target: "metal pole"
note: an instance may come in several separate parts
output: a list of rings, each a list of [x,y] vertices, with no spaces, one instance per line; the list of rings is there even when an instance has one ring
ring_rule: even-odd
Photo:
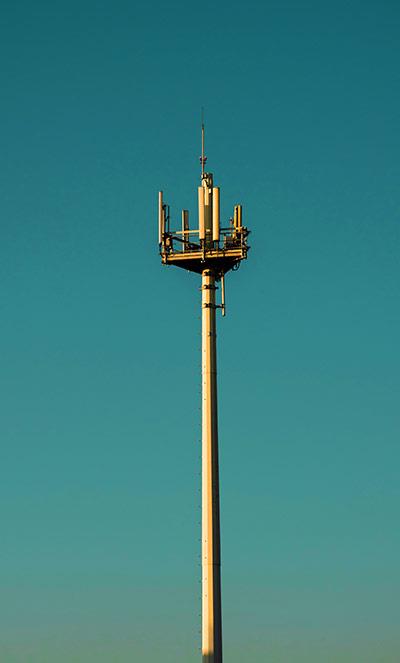
[[[206,268],[202,273],[202,649],[203,663],[222,663],[221,585],[220,536],[219,486],[217,399],[216,325],[215,292],[216,288],[214,271]]]

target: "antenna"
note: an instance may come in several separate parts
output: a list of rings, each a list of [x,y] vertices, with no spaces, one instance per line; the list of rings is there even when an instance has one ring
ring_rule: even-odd
[[[202,108],[201,111],[201,135],[202,151],[200,159],[201,165],[201,174],[203,180],[204,178],[204,169],[207,159],[207,158],[204,153],[205,147],[205,135],[204,114],[204,108]]]
[[[159,244],[160,246],[162,242],[164,237],[165,229],[165,214],[163,204],[163,192],[161,191],[160,190],[159,195],[158,213],[159,223]]]

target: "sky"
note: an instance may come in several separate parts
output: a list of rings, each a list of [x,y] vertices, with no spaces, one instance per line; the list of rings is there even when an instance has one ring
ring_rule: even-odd
[[[218,320],[223,622],[225,660],[231,663],[394,663],[399,660],[398,605],[399,589],[399,359],[400,147],[399,4],[387,1],[181,3],[59,0],[4,1],[0,21],[1,102],[0,107],[0,336],[1,340],[0,483],[0,660],[4,663],[193,663],[200,660],[200,277],[160,264],[157,242],[157,192],[161,188],[176,220],[185,207],[195,219],[199,167],[201,107],[205,108],[207,165],[221,189],[222,217],[228,219],[234,204],[241,201],[251,247],[248,260],[226,279],[227,316]]]

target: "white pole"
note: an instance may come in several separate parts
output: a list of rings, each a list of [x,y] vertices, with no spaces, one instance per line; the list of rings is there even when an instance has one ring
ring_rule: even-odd
[[[218,242],[220,238],[220,187],[213,187],[213,211],[212,234],[212,240]]]
[[[161,244],[165,230],[164,223],[163,199],[163,192],[161,191],[159,192],[158,203],[158,215],[159,223],[158,221],[159,233],[159,244]]]
[[[202,647],[203,663],[222,663],[221,585],[219,489],[217,398],[216,324],[215,291],[215,274],[206,268],[202,273]]]
[[[205,203],[204,186],[199,186],[198,189],[198,195],[199,217],[199,240],[205,240]]]

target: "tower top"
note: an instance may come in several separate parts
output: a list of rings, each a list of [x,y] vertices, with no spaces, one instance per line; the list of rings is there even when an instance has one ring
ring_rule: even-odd
[[[212,270],[218,280],[228,271],[237,268],[242,260],[246,258],[248,250],[247,239],[249,232],[242,220],[242,206],[238,204],[234,206],[233,215],[224,223],[220,223],[220,188],[214,184],[213,174],[205,171],[206,159],[205,152],[205,130],[204,115],[202,109],[201,128],[201,184],[198,188],[198,222],[194,226],[189,224],[189,210],[182,210],[181,229],[174,230],[170,220],[170,206],[164,203],[163,192],[159,192],[159,211],[158,215],[159,239],[159,250],[163,264],[178,266],[190,271],[201,273],[206,269]]]

